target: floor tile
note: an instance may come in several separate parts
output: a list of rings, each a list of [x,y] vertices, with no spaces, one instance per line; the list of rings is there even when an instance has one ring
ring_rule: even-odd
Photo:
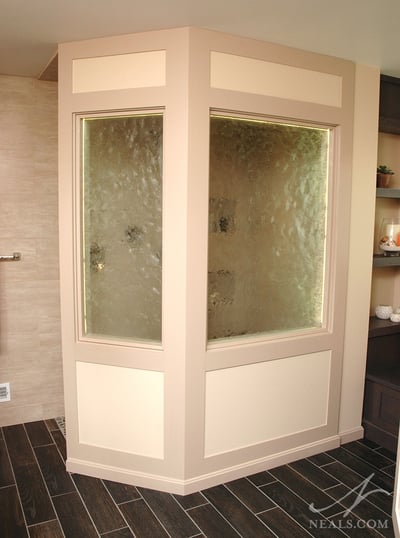
[[[75,487],[71,479],[70,475],[65,469],[65,465],[55,445],[40,446],[34,449],[37,459],[48,489],[51,496],[58,495],[75,491]]]
[[[8,486],[0,489],[0,510],[1,524],[0,526],[2,538],[28,538],[28,534],[26,528],[17,491],[16,486]]]
[[[44,522],[55,519],[55,514],[40,471],[26,433],[22,425],[10,426],[3,428],[4,438],[7,444],[19,494],[27,524],[31,525]]]
[[[123,515],[127,521],[136,538],[168,538],[169,536],[166,531],[161,525],[158,519],[156,518],[143,499],[141,499],[119,505]]]
[[[53,441],[45,424],[43,421],[37,421],[35,422],[25,423],[24,425],[29,439],[32,447],[36,447],[44,445],[51,444]]]
[[[13,484],[15,483],[13,474],[5,443],[4,439],[0,439],[0,487],[2,487]]]
[[[380,469],[389,465],[393,462],[383,455],[377,451],[367,447],[361,443],[355,442],[351,442],[353,443],[348,443],[342,446],[342,448],[350,452],[354,455],[360,458],[369,464]]]
[[[390,476],[394,479],[395,477],[396,468],[396,464],[394,463],[390,465],[381,469],[382,471]]]
[[[334,461],[334,458],[325,453],[321,453],[307,458],[307,460],[320,467]]]
[[[44,421],[44,422],[50,432],[54,431],[59,430],[59,428],[57,423],[55,419],[48,419]]]
[[[324,467],[327,472],[336,478],[350,489],[357,488],[357,491],[359,491],[366,479],[346,466],[339,462],[334,462]],[[371,502],[388,514],[391,514],[392,506],[392,497],[380,492],[369,494],[369,501]],[[375,484],[368,483],[366,491],[369,492],[376,488]]]
[[[272,476],[270,472],[266,471],[264,471],[249,476],[247,477],[250,482],[257,486],[261,486],[275,481],[277,480]]]
[[[98,538],[98,534],[88,514],[78,493],[74,492],[54,497],[53,500],[56,511],[62,528],[66,538]]]
[[[167,493],[157,491],[144,488],[138,488],[138,490],[146,502],[169,534],[175,538],[187,538],[199,534],[200,531],[178,503],[173,496]]]
[[[144,488],[68,473],[65,468],[66,451],[65,424],[63,417],[0,428],[0,538],[9,538],[159,538],[260,538],[264,537],[287,538],[344,538],[393,538],[391,515],[395,469],[395,454],[373,443],[363,440],[353,442],[333,450],[188,495],[173,495]],[[353,508],[350,514],[346,514],[347,508]]]
[[[206,504],[191,509],[188,511],[189,515],[193,518],[197,525],[204,533],[207,538],[239,538],[240,534],[229,524],[227,520],[222,517],[211,504]]]
[[[35,463],[35,459],[31,445],[29,441],[23,425],[16,425],[14,426],[8,426],[3,428],[3,434],[9,450],[10,457],[13,467],[22,467],[28,463],[32,464]]]
[[[134,536],[128,527],[126,527],[112,532],[103,534],[102,537],[107,538],[134,538]]]
[[[325,517],[312,513],[309,508],[309,504],[280,482],[274,482],[260,488],[285,512],[308,532],[317,538],[342,538],[346,535],[339,530],[333,529],[327,529],[319,524],[320,520],[324,523],[329,523]],[[317,529],[313,526],[316,525]]]
[[[300,497],[303,501],[309,505],[312,503],[316,508],[324,508],[324,516],[334,515],[334,514],[342,511],[341,507],[335,506],[331,508],[325,508],[330,506],[335,501],[328,494],[321,490],[298,473],[288,466],[282,466],[272,470],[271,473],[281,482],[292,491]]]
[[[64,436],[59,429],[51,432],[51,435],[63,459],[65,462],[67,457],[66,452],[66,441]]]
[[[61,529],[59,522],[56,520],[48,522],[29,527],[29,534],[30,538],[64,538],[64,535]]]
[[[207,489],[202,493],[210,502],[231,525],[244,537],[256,537],[258,538],[274,536],[272,532],[268,530],[266,526],[228,490],[225,486],[221,485]]]
[[[246,506],[255,514],[270,509],[275,505],[264,495],[262,491],[245,478],[228,482],[225,486]]]
[[[92,519],[100,534],[123,528],[126,524],[121,515],[117,507],[101,480],[96,478],[74,474],[73,479]]]
[[[141,498],[140,494],[135,486],[123,484],[111,481],[103,480],[105,486],[114,500],[115,503],[118,504]]]
[[[373,474],[372,480],[374,484],[388,491],[393,491],[394,485],[393,478],[377,469],[371,468],[371,466],[367,463],[343,448],[339,448],[331,451],[328,453],[340,462],[360,475],[364,478],[366,478]]]
[[[376,449],[377,452],[383,455],[394,463],[396,462],[396,455],[395,453],[390,451],[383,447],[380,447]]]
[[[196,507],[201,506],[208,503],[208,502],[205,498],[199,491],[195,493],[182,496],[180,495],[174,495],[174,497],[181,506],[186,510],[192,508]]]
[[[284,511],[279,506],[257,515],[267,526],[270,529],[280,538],[309,538],[310,534],[304,529],[292,518]]]
[[[325,490],[340,483],[336,479],[324,471],[324,469],[319,467],[307,459],[303,459],[296,462],[291,463],[289,466],[304,477],[311,482],[320,489]]]
[[[356,529],[358,524],[354,519],[355,516],[364,521],[370,522],[370,529],[367,524],[358,530],[364,530],[365,536],[376,536],[376,533],[372,527],[373,526],[379,525],[387,529],[385,536],[394,536],[391,516],[385,513],[370,502],[367,494],[360,496],[359,490],[353,492],[343,484],[330,490],[331,495],[341,503],[347,510],[351,509],[351,514],[341,512],[339,519],[346,523],[351,522],[351,527]],[[349,530],[347,531],[350,535]]]

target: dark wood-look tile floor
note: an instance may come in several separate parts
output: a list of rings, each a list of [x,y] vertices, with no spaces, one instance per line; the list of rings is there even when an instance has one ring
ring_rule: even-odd
[[[395,455],[368,441],[351,442],[337,449],[185,496],[172,495],[148,489],[67,473],[65,469],[65,437],[54,419],[0,428],[0,538],[91,538],[156,537],[190,538],[194,537],[219,538],[239,537],[246,538],[276,537],[280,538],[327,537],[394,537],[391,517],[395,467]]]

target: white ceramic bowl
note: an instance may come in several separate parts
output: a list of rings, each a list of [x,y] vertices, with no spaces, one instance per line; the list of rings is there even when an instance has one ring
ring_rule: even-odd
[[[376,316],[380,319],[389,319],[392,313],[393,313],[393,309],[392,306],[388,305],[378,305],[375,310]]]

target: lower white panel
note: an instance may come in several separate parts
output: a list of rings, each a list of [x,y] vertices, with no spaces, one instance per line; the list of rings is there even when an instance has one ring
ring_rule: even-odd
[[[206,376],[205,445],[205,456],[211,456],[300,432],[325,425],[327,421],[331,355],[330,350],[301,356],[286,358],[278,360],[207,372]]]
[[[77,362],[77,376],[79,443],[156,458],[163,458],[164,452],[164,377],[162,372],[133,369],[82,362]]]

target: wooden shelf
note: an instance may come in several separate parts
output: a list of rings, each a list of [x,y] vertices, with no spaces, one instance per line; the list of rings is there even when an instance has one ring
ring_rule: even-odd
[[[390,266],[394,267],[396,266],[400,266],[400,255],[396,256],[386,256],[378,254],[373,256],[373,267],[386,267]]]
[[[390,188],[377,188],[376,191],[376,197],[385,198],[400,198],[400,189]]]
[[[384,364],[379,368],[372,368],[367,372],[366,377],[369,381],[381,384],[394,390],[398,391],[400,386],[400,371],[398,367],[387,368]]]
[[[369,330],[368,337],[370,338],[400,333],[400,323],[394,322],[389,321],[391,320],[383,320],[376,317],[372,316],[369,321]]]

